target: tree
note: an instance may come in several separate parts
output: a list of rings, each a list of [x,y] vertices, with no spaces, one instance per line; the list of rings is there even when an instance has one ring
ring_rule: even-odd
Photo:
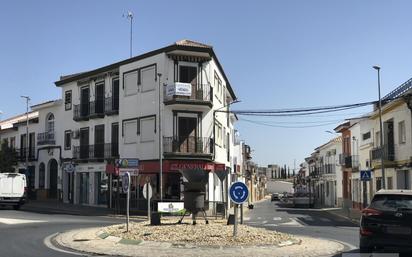
[[[15,149],[8,146],[7,142],[2,142],[0,152],[0,172],[3,173],[13,172],[15,171],[15,167],[17,164],[17,155]]]

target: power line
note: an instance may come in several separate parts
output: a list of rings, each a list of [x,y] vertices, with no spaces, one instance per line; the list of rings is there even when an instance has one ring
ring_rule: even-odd
[[[281,128],[306,128],[317,127],[328,126],[334,124],[336,124],[336,122],[332,122],[319,124],[314,125],[296,126],[277,125],[269,124],[268,123],[255,121],[242,118],[241,117],[240,121],[245,121],[254,124],[266,126],[270,127]]]

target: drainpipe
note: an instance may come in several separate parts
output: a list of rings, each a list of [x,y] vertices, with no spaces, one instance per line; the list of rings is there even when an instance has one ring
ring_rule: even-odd
[[[403,97],[403,98],[407,105],[407,106],[411,113],[411,129],[412,127],[412,94],[409,94]],[[412,137],[412,132],[411,135]]]

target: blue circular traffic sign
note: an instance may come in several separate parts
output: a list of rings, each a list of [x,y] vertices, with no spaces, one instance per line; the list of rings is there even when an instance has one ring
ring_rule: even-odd
[[[230,186],[229,193],[231,199],[234,203],[239,204],[243,203],[244,202],[248,199],[249,191],[245,183],[241,182],[235,182]]]

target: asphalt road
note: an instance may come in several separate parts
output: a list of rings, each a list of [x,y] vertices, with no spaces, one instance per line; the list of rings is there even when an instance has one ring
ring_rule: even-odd
[[[0,256],[9,257],[37,257],[72,257],[76,255],[67,253],[56,251],[47,247],[44,243],[45,238],[57,232],[61,232],[73,229],[108,225],[123,222],[119,219],[106,217],[99,217],[62,215],[40,214],[21,211],[16,211],[5,208],[0,208]]]
[[[269,200],[265,200],[265,201],[255,204],[254,209],[248,211],[244,218],[244,223],[249,225],[292,234],[317,238],[321,238],[339,241],[345,245],[345,252],[358,252],[359,241],[358,243],[359,233],[359,229],[357,225],[343,218],[336,216],[325,211],[307,209],[289,208],[283,207],[276,202],[272,202]]]

